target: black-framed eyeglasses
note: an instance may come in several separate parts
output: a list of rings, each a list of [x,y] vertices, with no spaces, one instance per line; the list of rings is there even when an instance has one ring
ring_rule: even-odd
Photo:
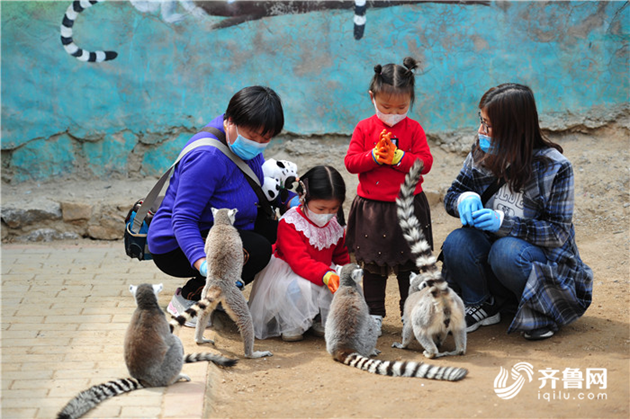
[[[478,115],[479,117],[480,123],[484,128],[486,134],[488,134],[490,129],[492,128],[483,118],[480,111],[478,111]]]

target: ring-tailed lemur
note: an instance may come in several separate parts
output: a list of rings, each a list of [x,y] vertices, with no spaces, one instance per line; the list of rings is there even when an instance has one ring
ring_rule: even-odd
[[[199,316],[196,324],[195,339],[198,344],[205,343],[215,344],[213,340],[204,338],[203,333],[211,314],[220,302],[225,311],[238,327],[244,344],[244,353],[246,358],[258,358],[273,355],[268,351],[254,351],[254,331],[252,317],[245,298],[240,290],[236,287],[236,282],[241,280],[241,275],[244,262],[243,245],[238,231],[233,225],[237,209],[218,209],[212,208],[214,219],[214,224],[210,230],[206,239],[205,250],[207,257],[207,275],[206,284],[202,292],[201,299],[182,314],[170,320],[171,330],[180,327],[193,318]]]
[[[137,308],[133,314],[125,336],[124,349],[125,362],[132,378],[118,379],[94,386],[79,393],[58,414],[57,419],[70,419],[79,418],[104,400],[124,393],[143,388],[167,386],[181,379],[190,381],[190,378],[181,372],[184,363],[210,361],[220,366],[229,367],[236,364],[237,360],[210,353],[196,353],[185,355],[183,346],[179,338],[171,333],[165,316],[158,304],[157,295],[162,289],[162,285],[143,284],[129,287],[136,300]]]
[[[424,348],[424,355],[428,358],[432,358],[450,355],[464,355],[466,351],[466,331],[465,310],[463,302],[459,296],[451,290],[437,266],[437,262],[425,237],[419,222],[414,213],[414,192],[423,168],[423,161],[418,159],[414,164],[405,178],[396,201],[398,218],[403,234],[416,258],[416,264],[420,273],[417,275],[412,273],[410,279],[410,290],[404,306],[404,322],[402,334],[402,343],[395,343],[391,346],[398,348],[407,348],[414,336]],[[439,348],[450,332],[453,334],[456,347],[455,351],[447,352],[439,352]]]
[[[277,12],[278,7],[273,7],[275,2],[267,2],[271,4],[265,7],[264,2],[241,2],[245,4],[249,3],[254,10],[249,10],[246,5],[240,16],[232,16],[230,10],[235,9],[231,0],[223,2],[206,2],[218,4],[211,7],[202,5],[204,2],[198,2],[204,7],[197,6],[193,0],[154,0],[148,1],[130,0],[131,4],[139,11],[145,13],[152,13],[160,9],[162,18],[167,24],[182,20],[188,14],[201,18],[209,16],[203,7],[213,10],[220,16],[230,16],[234,19],[234,23],[229,24],[229,18],[218,24],[217,28],[230,26],[244,21],[258,19],[267,16],[274,16],[282,13]],[[74,0],[65,12],[60,29],[61,42],[66,52],[81,61],[93,63],[99,63],[115,59],[119,55],[114,51],[87,51],[77,46],[73,39],[73,26],[78,15],[86,9],[105,0]],[[365,30],[366,0],[355,0],[354,5],[354,37],[357,41],[362,38]],[[312,7],[308,4],[317,2],[285,2],[290,5],[285,13],[303,13],[315,10],[323,10],[326,6],[326,2],[322,1],[324,7]],[[343,2],[339,5],[335,2],[331,2],[331,8],[348,8],[353,6],[345,6]],[[178,4],[184,8],[186,14],[180,14],[175,11]]]
[[[74,0],[67,9],[64,15],[61,26],[61,42],[66,52],[81,61],[98,63],[115,59],[119,55],[114,51],[88,51],[79,47],[74,43],[73,36],[73,26],[78,15],[86,9],[98,3],[104,2],[106,0]],[[175,8],[177,3],[181,4],[187,12],[197,17],[201,17],[205,15],[204,11],[198,7],[191,0],[182,0],[178,1],[164,0],[144,1],[130,0],[135,8],[142,12],[153,12],[160,8],[162,16],[165,22],[170,23],[176,22],[183,19],[184,15],[175,12]]]
[[[357,41],[362,38],[364,34],[366,22],[366,8],[367,10],[366,0],[355,0],[355,13],[353,21],[354,23],[354,37]]]
[[[66,52],[81,61],[90,62],[101,62],[115,59],[118,54],[113,51],[96,51],[92,52],[81,49],[73,42],[73,26],[79,13],[97,3],[105,1],[106,0],[75,0],[67,9],[64,15],[61,26],[61,42]]]
[[[440,367],[423,363],[402,361],[384,361],[368,358],[381,352],[375,348],[378,337],[376,322],[370,315],[361,288],[358,283],[362,279],[363,271],[356,264],[347,264],[341,268],[339,288],[334,295],[325,327],[326,348],[336,361],[369,372],[382,375],[426,378],[440,380],[456,381],[464,378],[467,373],[467,369],[452,367]]]

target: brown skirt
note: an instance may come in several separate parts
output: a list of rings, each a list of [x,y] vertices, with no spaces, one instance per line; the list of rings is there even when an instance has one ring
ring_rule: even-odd
[[[416,270],[415,260],[408,244],[404,238],[398,222],[396,202],[375,201],[356,196],[352,204],[348,218],[348,223],[346,241],[349,251],[354,254],[357,261],[363,268],[375,274],[386,276],[391,272]],[[414,212],[419,221],[427,241],[433,250],[433,242],[430,209],[426,195],[422,192],[414,196]]]

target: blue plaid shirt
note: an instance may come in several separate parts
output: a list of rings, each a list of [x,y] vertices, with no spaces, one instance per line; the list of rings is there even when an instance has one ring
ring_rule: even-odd
[[[507,332],[528,331],[546,326],[556,331],[559,327],[575,321],[586,311],[592,300],[593,271],[581,261],[575,240],[575,233],[572,219],[574,208],[574,177],[571,163],[559,152],[551,147],[535,151],[538,155],[546,157],[552,162],[534,161],[534,176],[523,188],[523,217],[517,217],[506,214],[499,230],[493,235],[497,238],[509,236],[519,238],[539,247],[545,252],[547,263],[535,263],[521,298],[518,310]],[[445,198],[445,209],[450,215],[458,217],[457,202],[461,193],[471,191],[482,195],[486,188],[497,179],[489,172],[475,163],[470,152],[459,174],[447,192]]]

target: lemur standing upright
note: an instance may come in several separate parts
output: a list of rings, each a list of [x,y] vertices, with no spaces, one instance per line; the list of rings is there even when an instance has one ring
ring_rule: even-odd
[[[245,298],[235,284],[241,280],[241,275],[244,262],[243,245],[238,231],[233,225],[237,209],[218,209],[212,208],[214,219],[214,224],[210,230],[206,239],[205,250],[207,257],[207,266],[208,272],[205,286],[202,292],[201,299],[182,314],[171,319],[170,323],[172,328],[180,327],[193,318],[199,316],[196,324],[195,339],[198,344],[205,343],[215,343],[210,339],[206,339],[203,335],[210,316],[220,302],[225,311],[238,327],[244,344],[244,353],[246,358],[258,358],[273,355],[268,351],[254,351],[254,331],[252,317]]]

